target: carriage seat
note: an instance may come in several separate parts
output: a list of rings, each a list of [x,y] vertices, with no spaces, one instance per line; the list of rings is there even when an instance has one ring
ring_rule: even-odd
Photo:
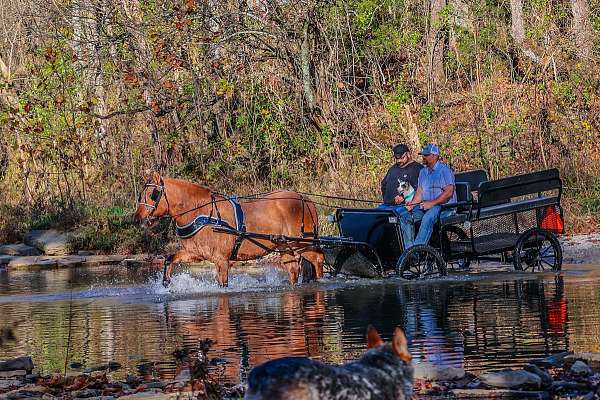
[[[455,209],[456,213],[442,216],[440,221],[442,225],[453,224],[459,224],[463,223],[469,219],[469,214],[472,207],[476,202],[476,200],[473,196],[473,190],[477,190],[482,183],[488,181],[488,177],[485,170],[473,170],[455,174],[455,190],[457,202],[444,205],[443,209]]]
[[[551,169],[484,182],[478,187],[478,201],[474,210],[474,218],[479,219],[508,214],[559,204],[562,193],[562,182],[557,169]]]
[[[444,206],[444,208],[456,208],[456,214],[442,217],[440,221],[442,225],[463,223],[468,220],[486,219],[491,217],[510,214],[559,204],[562,191],[562,184],[557,168],[509,177],[491,181],[487,180],[487,174],[482,170],[472,171],[456,174],[456,185],[457,203]],[[472,185],[476,185],[476,200],[472,195]],[[558,194],[541,195],[551,191],[558,191]],[[530,196],[538,194],[535,198]]]

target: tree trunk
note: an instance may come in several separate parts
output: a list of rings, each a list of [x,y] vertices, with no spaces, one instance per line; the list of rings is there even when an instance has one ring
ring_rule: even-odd
[[[587,0],[571,0],[573,19],[573,31],[577,56],[582,59],[587,59],[592,55],[593,45],[592,28],[590,18],[590,8]]]
[[[511,33],[516,46],[519,50],[523,48],[524,39],[525,37],[523,17],[523,11],[522,0],[510,0],[511,8]]]
[[[446,4],[446,0],[431,0],[430,5],[430,24],[428,36],[428,63],[429,67],[428,80],[429,101],[432,101],[435,93],[440,84],[444,79],[444,63],[443,65],[445,42],[445,34],[442,28],[441,13]]]
[[[304,21],[303,32],[303,40],[301,46],[301,69],[303,84],[304,95],[309,111],[312,112],[314,108],[315,99],[311,75],[310,72],[310,36],[309,31],[310,23],[308,18]]]

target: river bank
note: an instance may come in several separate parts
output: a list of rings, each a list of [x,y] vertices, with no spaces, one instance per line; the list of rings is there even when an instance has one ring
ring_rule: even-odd
[[[120,263],[126,266],[134,266],[140,264],[151,264],[154,257],[148,254],[122,255],[116,254],[96,254],[97,252],[92,250],[86,251],[80,251],[76,254],[63,254],[59,255],[43,254],[35,248],[22,243],[0,245],[0,268],[7,268],[11,270],[21,270],[76,267]],[[600,233],[577,235],[564,235],[559,238],[563,251],[563,264],[600,264]],[[254,263],[260,268],[262,261]]]

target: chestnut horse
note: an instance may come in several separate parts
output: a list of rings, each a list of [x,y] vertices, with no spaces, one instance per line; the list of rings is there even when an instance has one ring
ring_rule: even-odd
[[[281,253],[281,266],[287,271],[291,284],[297,284],[300,272],[302,258],[311,263],[317,278],[323,277],[324,254],[309,241],[286,241],[284,236],[309,239],[317,236],[318,219],[315,205],[311,200],[296,192],[282,190],[255,197],[237,200],[213,192],[209,188],[186,181],[161,176],[155,172],[144,177],[145,185],[140,195],[134,219],[144,227],[150,227],[161,218],[169,217],[176,221],[177,232],[181,239],[181,249],[165,259],[163,283],[166,287],[170,281],[173,267],[180,263],[207,260],[215,264],[218,283],[222,286],[227,286],[229,269],[232,261],[243,261],[255,259],[275,251]],[[265,234],[259,238],[232,234],[233,229],[250,233]],[[229,228],[230,233],[222,232]]]

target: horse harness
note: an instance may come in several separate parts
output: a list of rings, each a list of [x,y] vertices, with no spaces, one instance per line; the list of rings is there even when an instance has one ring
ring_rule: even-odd
[[[163,195],[164,191],[164,182],[161,176],[158,184],[153,183],[153,178],[150,178],[145,182],[144,187],[138,198],[138,204],[139,204],[151,209],[150,213],[146,217],[147,220],[150,220],[157,208]],[[154,201],[154,204],[145,203],[146,199],[144,196],[144,201],[142,201],[142,194],[145,194],[147,188],[152,187],[153,189],[150,195],[150,200]],[[165,199],[167,202],[167,208],[168,206],[168,200],[165,195]]]
[[[237,198],[235,197],[224,197],[231,205],[234,212],[235,223],[235,227],[221,218],[220,212],[216,202],[223,201],[216,199],[214,194],[211,193],[211,210],[209,215],[200,214],[189,223],[182,226],[176,225],[176,234],[182,239],[186,239],[192,237],[202,230],[206,226],[220,226],[242,233],[246,232],[246,227],[244,223],[244,212]],[[229,260],[235,260],[243,239],[242,235],[237,235]],[[216,213],[216,217],[212,216]]]

